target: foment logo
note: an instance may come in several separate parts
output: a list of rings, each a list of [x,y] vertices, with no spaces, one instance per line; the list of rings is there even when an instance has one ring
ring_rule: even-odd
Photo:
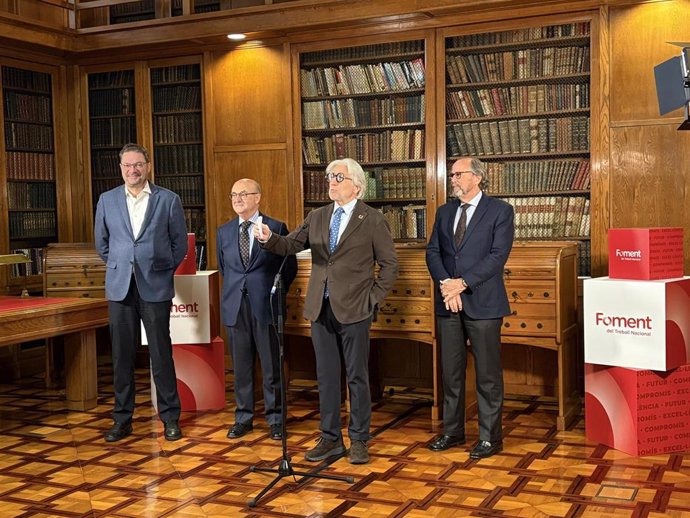
[[[186,304],[171,304],[171,313],[199,313],[199,304],[196,302],[192,303]]]
[[[615,253],[616,257],[626,260],[637,259],[641,259],[641,250],[623,250],[616,248]]]
[[[651,317],[639,317],[641,318],[618,316],[610,316],[600,312],[596,312],[595,317],[596,325],[599,326],[619,328],[629,329],[633,329],[652,330],[651,320],[652,321]]]

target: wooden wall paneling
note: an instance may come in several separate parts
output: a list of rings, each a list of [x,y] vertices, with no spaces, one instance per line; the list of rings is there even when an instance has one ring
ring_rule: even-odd
[[[591,258],[591,275],[595,277],[607,274],[608,262],[608,242],[607,233],[610,226],[611,209],[610,204],[610,87],[611,83],[610,64],[609,8],[603,5],[599,10],[598,15],[593,17],[591,31],[591,55],[590,124],[590,173],[591,177],[590,190],[591,201],[590,218]]]
[[[295,94],[295,88],[299,88],[299,83],[294,79],[300,75],[295,75],[295,67],[300,64],[295,62],[289,43],[283,43],[282,76],[288,79],[282,88],[285,110],[286,166],[286,175],[287,183],[286,190],[288,204],[287,209],[286,222],[290,231],[303,221],[302,195],[303,189],[301,178],[301,169],[298,165],[301,155],[300,149],[296,147],[297,135],[294,126],[295,121],[299,119],[300,111],[296,109],[293,103],[299,101],[299,96]]]
[[[53,92],[52,100],[55,155],[57,223],[59,242],[74,242],[75,232],[75,219],[71,209],[76,205],[83,206],[79,199],[72,197],[76,194],[73,190],[71,172],[69,131],[74,119],[69,116],[72,112],[59,108],[68,104],[67,87],[67,68],[63,66],[56,69],[52,74]],[[78,220],[83,222],[83,216]]]
[[[93,216],[95,213],[95,207],[93,203],[92,181],[93,173],[91,165],[91,156],[90,149],[91,145],[89,125],[89,102],[88,71],[82,68],[79,71],[78,84],[79,92],[74,94],[81,99],[81,105],[84,109],[80,110],[76,130],[81,136],[80,140],[76,142],[76,146],[80,149],[76,154],[82,157],[83,179],[85,197],[84,202],[85,210],[84,223],[86,228],[85,237],[85,241],[94,242]]]
[[[658,227],[671,226],[684,228],[685,272],[690,271],[690,256],[687,252],[690,241],[690,168],[690,134],[686,131],[677,131],[676,123],[668,124],[646,125],[613,128],[611,146],[611,182],[612,198],[611,203],[612,219],[611,224],[612,228],[631,227]]]
[[[8,198],[7,175],[7,165],[5,131],[4,110],[0,105],[0,148],[2,151],[0,154],[0,215],[4,221],[9,221],[8,211],[9,207]],[[0,225],[0,254],[7,254],[9,251],[9,225],[4,223]],[[8,284],[10,266],[0,266],[0,293],[2,293]],[[3,103],[5,102],[5,91],[0,86],[0,97]],[[0,66],[0,85],[2,85],[2,69]],[[0,61],[0,65],[5,63]]]
[[[611,44],[611,122],[613,126],[625,122],[629,124],[635,121],[665,120],[673,116],[679,117],[683,114],[680,109],[662,118],[659,114],[653,70],[654,66],[672,57],[680,55],[680,48],[667,43],[671,41],[690,42],[690,0],[672,0],[664,2],[645,3],[638,5],[611,8],[610,19]]]
[[[283,63],[284,57],[282,46],[261,47],[245,47],[239,46],[234,49],[214,54],[214,64],[211,70],[213,88],[217,90],[214,96],[215,104],[210,108],[216,112],[215,146],[242,146],[273,143],[286,143],[286,120],[285,89],[289,87],[290,81],[289,76],[285,76]],[[280,181],[280,177],[273,180]]]
[[[68,204],[72,228],[72,237],[75,242],[86,242],[92,240],[92,212],[90,212],[91,188],[90,176],[88,172],[89,154],[83,147],[88,135],[88,126],[84,126],[84,120],[88,98],[84,99],[84,95],[88,90],[84,88],[84,79],[77,66],[72,65],[65,67],[64,71],[66,88],[66,113],[71,115],[67,121],[67,129],[65,147],[68,163],[67,173],[70,178],[70,184]],[[85,203],[85,199],[90,201]]]
[[[137,143],[146,147],[153,154],[153,139],[152,120],[151,116],[152,110],[152,106],[150,76],[149,70],[146,62],[137,61],[134,66],[135,76],[135,89],[136,105]],[[155,166],[152,172],[154,183],[155,181]]]
[[[286,178],[286,151],[284,145],[282,149],[254,149],[219,151],[215,152],[215,179],[212,199],[210,203],[215,205],[215,210],[218,218],[207,232],[215,234],[217,227],[235,216],[229,197],[233,183],[243,178],[252,178],[260,183],[262,190],[260,210],[270,216],[284,221],[287,213],[287,198],[285,192],[285,183],[280,180]]]
[[[214,60],[211,53],[205,52],[202,59],[202,95],[204,143],[205,185],[207,237],[207,269],[217,269],[216,248],[216,229],[223,220],[224,214],[217,209],[223,205],[215,203],[217,194],[221,192],[217,187],[218,174],[213,150],[215,145],[216,113],[214,109],[215,103],[213,88],[212,72]]]

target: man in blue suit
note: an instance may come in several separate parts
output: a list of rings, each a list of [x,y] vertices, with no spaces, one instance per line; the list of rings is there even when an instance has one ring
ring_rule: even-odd
[[[270,293],[283,258],[264,250],[255,241],[251,227],[263,220],[273,233],[283,235],[288,233],[285,223],[268,217],[259,212],[261,193],[260,185],[252,179],[241,179],[234,183],[230,196],[233,209],[239,215],[217,229],[217,248],[218,266],[223,276],[222,306],[222,320],[227,329],[233,361],[235,398],[236,402],[235,422],[228,432],[227,437],[233,439],[241,437],[253,429],[254,405],[254,367],[255,357],[258,352],[262,370],[265,416],[270,428],[270,439],[282,440],[280,369],[277,335],[272,326],[273,321],[270,303]],[[297,267],[295,256],[286,259],[283,275],[284,295],[296,275]]]
[[[477,158],[461,158],[453,164],[450,177],[454,195],[458,198],[439,207],[426,253],[427,265],[436,286],[435,311],[439,325],[444,389],[443,433],[433,439],[428,448],[434,451],[442,451],[465,442],[465,374],[467,357],[466,342],[469,337],[475,362],[479,425],[479,440],[469,453],[472,459],[485,458],[502,451],[502,429],[503,379],[500,354],[502,318],[511,313],[503,279],[504,267],[512,247],[514,235],[514,211],[510,204],[482,193],[487,183],[485,165]]]
[[[135,396],[135,383],[134,372],[136,348],[140,340],[140,321],[143,322],[147,337],[160,418],[164,424],[165,440],[176,440],[182,437],[179,425],[180,403],[177,388],[170,333],[170,308],[174,293],[174,272],[187,253],[186,225],[181,200],[177,194],[147,182],[152,169],[149,154],[144,147],[134,144],[126,144],[119,153],[120,164],[124,185],[103,193],[98,201],[95,219],[95,245],[100,256],[106,264],[106,297],[109,301],[109,312],[113,362],[115,401],[113,413],[114,425],[104,434],[107,442],[119,441],[131,433]]]

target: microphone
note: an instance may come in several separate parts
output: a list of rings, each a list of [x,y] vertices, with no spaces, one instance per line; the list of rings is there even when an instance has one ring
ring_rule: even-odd
[[[288,257],[294,254],[286,254],[283,259],[276,275],[275,276],[273,285],[270,292],[271,296],[275,295],[279,284],[281,282],[282,274],[283,269]],[[309,223],[304,222],[299,229],[295,234],[291,240],[293,245],[301,234],[303,232],[309,228]]]

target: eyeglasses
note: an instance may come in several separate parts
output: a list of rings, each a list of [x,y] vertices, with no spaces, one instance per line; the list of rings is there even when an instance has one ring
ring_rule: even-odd
[[[474,174],[474,171],[470,171],[459,171],[454,173],[448,174],[449,178],[460,177],[464,174]]]
[[[141,170],[146,166],[148,162],[138,162],[136,163],[131,163],[133,164],[125,163],[120,163],[121,167],[127,170],[128,169],[135,168],[133,169]]]
[[[258,194],[258,192],[246,192],[245,191],[238,193],[234,193],[234,192],[230,194],[230,199],[234,200],[238,199],[245,200],[248,195],[251,195]]]
[[[354,180],[351,178],[347,177],[342,173],[328,173],[324,176],[329,182],[335,179],[337,183],[341,183],[345,180]]]

